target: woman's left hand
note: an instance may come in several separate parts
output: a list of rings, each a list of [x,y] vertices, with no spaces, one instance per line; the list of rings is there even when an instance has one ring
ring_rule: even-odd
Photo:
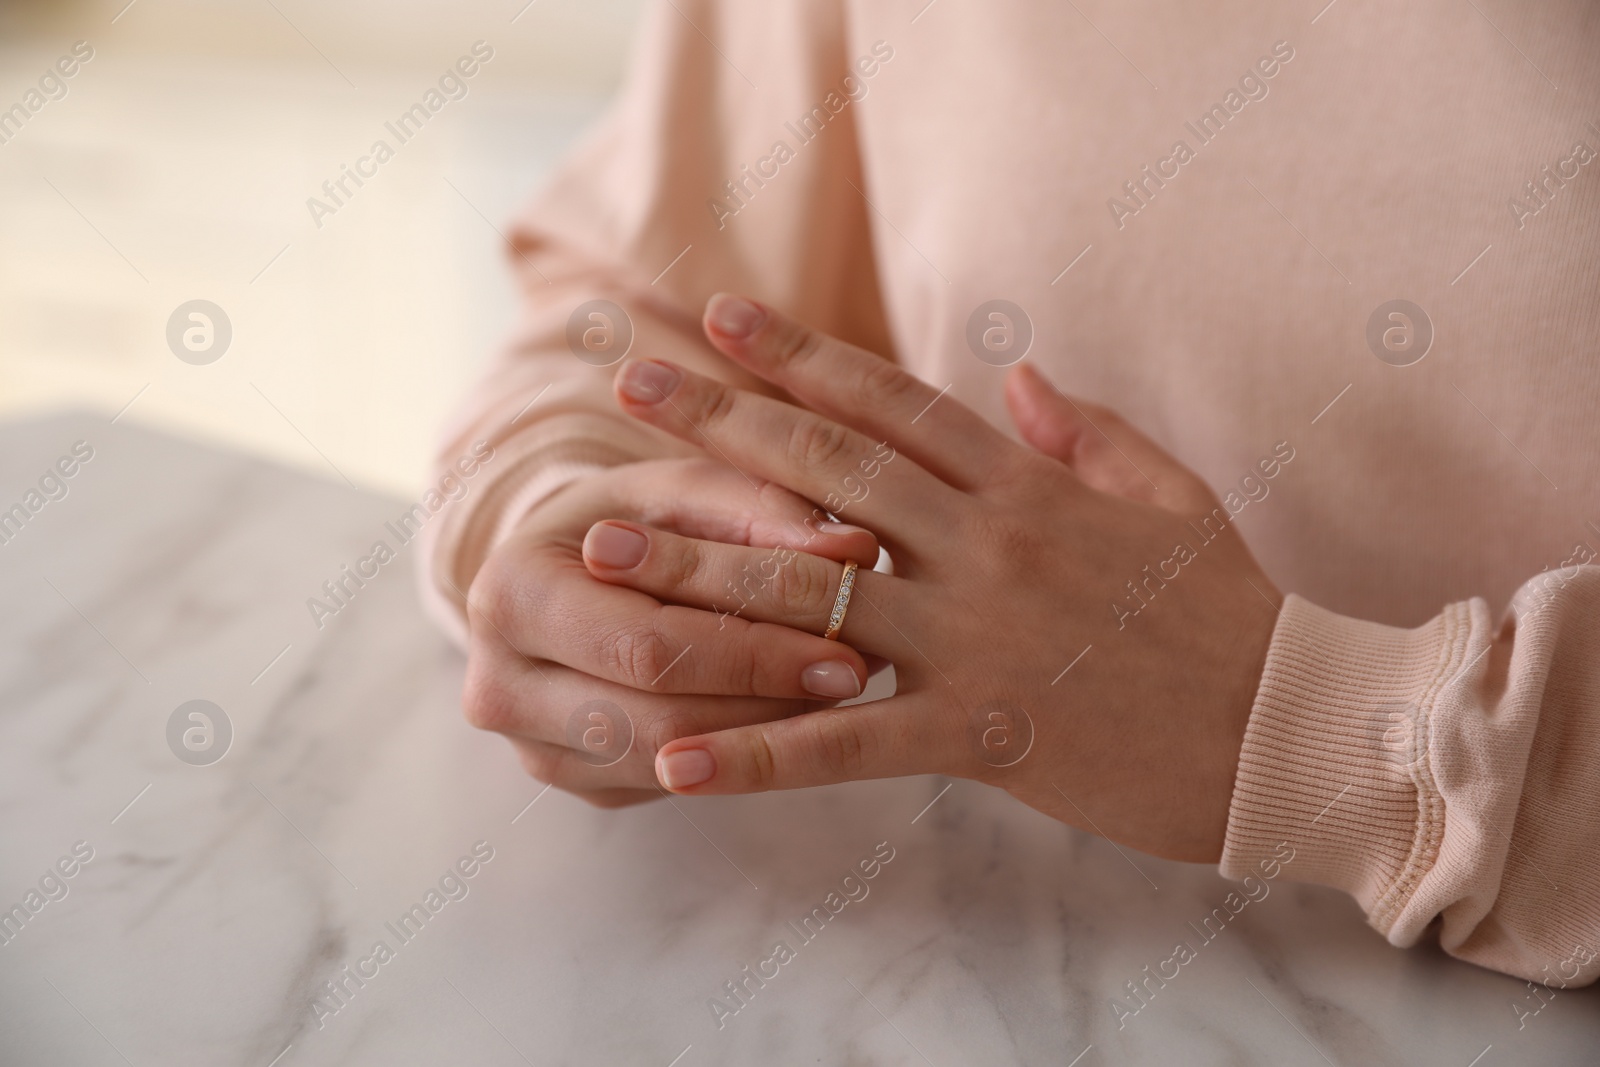
[[[996,785],[1053,817],[1153,854],[1193,862],[1220,858],[1239,751],[1282,597],[1249,553],[1215,494],[1194,474],[1112,412],[1061,396],[1029,368],[1012,371],[1007,402],[1032,450],[1013,442],[971,410],[876,355],[830,338],[740,298],[720,294],[708,304],[704,327],[712,343],[740,365],[782,388],[807,408],[747,392],[662,362],[634,360],[617,377],[617,398],[628,414],[723,457],[754,480],[776,482],[875,532],[893,560],[893,576],[859,569],[840,640],[896,665],[897,692],[890,698],[670,741],[655,757],[661,783],[683,795],[727,794],[926,773],[968,777]],[[647,536],[648,550],[636,566],[616,570],[585,556],[594,576],[674,602],[823,633],[844,567],[825,558],[692,539],[631,523],[619,523]]]

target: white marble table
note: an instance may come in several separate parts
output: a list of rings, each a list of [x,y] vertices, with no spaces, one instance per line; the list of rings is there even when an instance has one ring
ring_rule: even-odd
[[[0,1064],[14,1065],[604,1064],[694,1067],[709,1064],[1442,1064],[1450,1067],[1600,1063],[1600,993],[1562,992],[1519,1030],[1513,1004],[1537,1005],[1522,983],[1451,961],[1434,949],[1395,951],[1365,927],[1353,903],[1336,893],[1278,882],[1207,945],[1192,930],[1231,890],[1213,871],[1124,854],[973,783],[918,779],[751,798],[684,800],[607,813],[538,787],[519,771],[502,741],[464,726],[457,708],[464,661],[420,616],[408,548],[319,632],[304,601],[376,540],[402,503],[86,415],[0,426],[0,509],[9,508],[81,439],[95,455],[0,551],[0,909],[23,905],[44,880],[39,906],[0,948]],[[233,725],[227,756],[203,767],[180,761],[166,739],[172,711],[194,698],[215,702]],[[893,856],[809,943],[788,926],[819,906],[882,841]],[[1121,1028],[1111,1004],[1183,939],[1198,956]],[[748,967],[771,974],[718,1022],[707,1003]],[[392,927],[416,903],[428,917],[405,941]],[[440,879],[477,847],[471,878]],[[781,939],[792,957],[764,964]]]

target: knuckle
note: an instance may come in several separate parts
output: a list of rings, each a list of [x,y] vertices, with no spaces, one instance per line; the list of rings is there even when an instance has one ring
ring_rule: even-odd
[[[529,625],[543,608],[544,601],[537,584],[502,556],[496,556],[486,562],[478,580],[474,581],[468,592],[469,603],[468,620],[471,627],[486,626],[489,635],[510,642],[513,634],[530,629]]]
[[[666,640],[653,625],[645,624],[617,632],[606,646],[606,664],[614,675],[637,687],[648,686],[662,674],[674,656]]]
[[[727,657],[725,661],[719,664],[722,683],[720,687],[726,695],[759,695],[758,679],[770,678],[773,673],[771,661],[771,648],[758,639],[759,631],[751,627],[746,627],[742,636],[739,654]]]
[[[514,731],[522,722],[523,710],[505,679],[496,671],[480,668],[469,669],[463,690],[462,705],[464,718],[472,727],[491,732],[506,733]]]
[[[822,769],[829,775],[839,779],[855,779],[866,764],[868,737],[858,726],[855,717],[846,712],[818,712],[815,721],[814,749]]]
[[[700,422],[707,431],[725,425],[731,420],[738,402],[738,394],[736,389],[717,383],[712,386],[709,395],[703,401],[700,413]]]
[[[873,359],[865,362],[859,375],[853,382],[850,399],[857,410],[866,410],[898,406],[920,390],[922,383],[896,365],[881,359]]]
[[[769,790],[774,787],[777,777],[777,762],[768,729],[763,728],[751,732],[750,743],[747,755],[748,759],[748,783],[754,790]]]
[[[825,340],[824,335],[804,326],[790,323],[774,341],[772,350],[776,358],[786,366],[804,361],[818,352]]]
[[[674,741],[717,731],[731,725],[711,712],[702,697],[668,697],[652,702],[655,706],[636,714],[634,722],[634,750],[643,758],[652,762],[661,748]]]
[[[570,794],[596,807],[609,809],[625,806],[651,797],[652,793],[623,786],[624,776],[603,775],[598,777],[591,766],[575,758],[571,750],[547,743],[531,743],[518,746],[518,760],[529,776]]]
[[[635,721],[635,747],[641,754],[653,759],[661,747],[678,738],[693,735],[692,725],[687,716],[670,707],[641,714]]]
[[[763,479],[755,490],[755,503],[758,510],[779,514],[806,506],[804,499],[780,483]]]
[[[518,598],[514,584],[502,574],[496,560],[490,560],[469,591],[469,621],[475,625],[480,621],[493,631],[504,631],[513,618],[518,614]]]
[[[670,561],[664,567],[670,590],[696,589],[705,582],[708,562],[706,554],[701,545],[690,539],[675,542],[677,546],[671,550]]]
[[[851,438],[849,431],[837,423],[815,416],[799,418],[790,432],[787,451],[789,460],[807,470],[824,470],[837,465],[848,447]]]
[[[518,746],[518,759],[525,772],[534,779],[561,788],[566,788],[563,784],[564,777],[565,759],[562,753],[552,746],[541,744],[528,744]]]
[[[821,611],[825,600],[831,600],[832,593],[828,589],[827,566],[818,558],[797,554],[788,564],[779,568],[774,579],[774,592],[777,604],[789,617],[803,618]]]

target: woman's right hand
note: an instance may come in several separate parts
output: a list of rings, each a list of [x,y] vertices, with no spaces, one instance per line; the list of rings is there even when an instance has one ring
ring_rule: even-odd
[[[471,725],[507,736],[530,775],[605,807],[621,806],[661,796],[654,770],[655,751],[671,740],[786,717],[860,694],[869,666],[853,648],[784,626],[740,618],[741,603],[776,593],[815,569],[786,566],[796,551],[871,568],[879,556],[877,541],[869,531],[834,523],[805,498],[709,457],[636,462],[579,478],[543,500],[489,556],[468,591],[469,661],[462,708]],[[728,591],[724,607],[711,611],[664,604],[641,592],[596,580],[585,566],[584,555],[603,564],[644,546],[644,538],[605,519],[631,521],[706,540],[775,550]]]

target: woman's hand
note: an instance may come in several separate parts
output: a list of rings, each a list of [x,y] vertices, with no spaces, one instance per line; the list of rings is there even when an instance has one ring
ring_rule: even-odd
[[[872,565],[879,553],[875,537],[863,530],[830,522],[812,505],[776,484],[749,478],[713,459],[673,459],[624,465],[571,483],[535,507],[482,567],[467,597],[471,639],[463,707],[469,723],[508,736],[530,775],[609,807],[660,797],[652,767],[656,749],[673,738],[776,719],[858,694],[867,676],[867,663],[850,647],[752,619],[737,609],[736,591],[760,589],[763,575],[799,547],[822,558]],[[655,528],[749,547],[754,574],[731,573],[721,612],[664,605],[643,593],[597,582],[584,567],[585,536],[599,518],[632,518]],[[630,535],[590,535],[586,545],[592,559],[627,560]]]
[[[1232,527],[1231,517],[1200,479],[1111,412],[1061,397],[1032,371],[1012,372],[1007,401],[1036,452],[1012,442],[972,411],[877,356],[809,330],[759,305],[721,295],[708,304],[705,326],[713,345],[811,410],[736,389],[661,362],[635,361],[617,376],[618,400],[627,413],[688,441],[707,441],[750,477],[777,482],[878,534],[894,561],[894,576],[859,570],[840,642],[895,663],[899,691],[885,700],[681,736],[660,748],[655,767],[662,784],[687,794],[737,793],[897,775],[940,773],[989,781],[1054,817],[1155,854],[1195,862],[1220,857],[1239,750],[1281,598]],[[726,611],[725,585],[763,553],[639,523],[603,523],[640,534],[649,546],[632,566],[586,559],[595,577],[670,602]],[[842,563],[799,552],[745,607],[741,615],[820,635],[840,582]]]

